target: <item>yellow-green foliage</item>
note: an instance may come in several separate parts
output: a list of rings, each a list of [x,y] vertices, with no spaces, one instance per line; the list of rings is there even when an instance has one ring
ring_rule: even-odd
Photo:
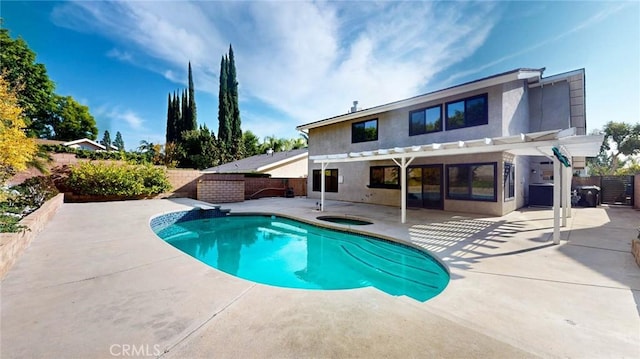
[[[169,182],[164,169],[148,165],[134,165],[126,164],[122,165],[88,162],[76,165],[72,169],[66,184],[75,194],[86,195],[107,195],[130,196],[152,195],[162,193],[170,190],[171,186]]]
[[[7,81],[0,74],[0,183],[4,181],[8,175],[14,171],[24,170],[37,151],[37,146],[34,139],[27,137],[24,131],[26,125],[22,114],[22,110],[19,106],[15,94],[9,88]]]

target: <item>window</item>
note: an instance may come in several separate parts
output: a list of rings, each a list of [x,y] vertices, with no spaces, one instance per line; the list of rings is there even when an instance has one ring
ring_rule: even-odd
[[[370,168],[370,188],[400,188],[399,176],[400,174],[398,166],[374,166]]]
[[[378,120],[376,119],[369,120],[355,123],[352,124],[352,143],[364,142],[369,141],[373,141],[378,139],[378,128],[377,130]]]
[[[487,94],[486,94],[448,103],[446,105],[446,113],[447,117],[446,128],[447,130],[474,126],[488,124],[488,117]]]
[[[515,196],[515,166],[513,163],[505,162],[504,165],[504,200],[513,199]]]
[[[442,129],[442,107],[440,105],[418,110],[409,112],[409,135],[411,136],[441,131]]]
[[[338,169],[325,169],[325,192],[338,192]],[[317,169],[313,170],[312,179],[312,190],[317,192],[321,191],[321,178],[320,176],[321,170]]]
[[[451,199],[462,200],[496,201],[496,163],[489,163],[485,164],[469,164],[447,165],[447,198]]]

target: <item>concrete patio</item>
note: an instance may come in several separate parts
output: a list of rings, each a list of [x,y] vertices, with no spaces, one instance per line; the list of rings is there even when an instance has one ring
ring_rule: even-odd
[[[337,291],[313,291],[278,288],[245,281],[209,267],[166,244],[149,229],[149,218],[162,212],[189,209],[199,202],[187,199],[74,204],[64,204],[42,233],[38,235],[1,284],[0,358],[100,358],[138,356],[170,358],[361,357],[367,358],[390,357],[515,358],[533,357],[620,358],[640,356],[640,271],[630,252],[630,243],[640,222],[640,212],[624,207],[574,208],[559,245],[550,244],[552,213],[551,209],[525,209],[494,218],[458,213],[424,210],[408,210],[406,224],[401,224],[399,208],[327,201],[325,214],[346,214],[371,219],[375,223],[361,230],[409,241],[430,251],[448,265],[452,280],[442,294],[424,303],[405,297],[394,297],[372,288]],[[262,212],[286,214],[316,221],[316,200],[275,198],[223,205],[235,212]]]

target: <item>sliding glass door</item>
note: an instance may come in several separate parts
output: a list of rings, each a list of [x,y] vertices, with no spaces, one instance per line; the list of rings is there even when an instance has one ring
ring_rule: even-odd
[[[442,186],[443,180],[443,176],[442,165],[429,165],[409,167],[407,170],[407,207],[413,207],[439,209],[443,209],[443,190]]]

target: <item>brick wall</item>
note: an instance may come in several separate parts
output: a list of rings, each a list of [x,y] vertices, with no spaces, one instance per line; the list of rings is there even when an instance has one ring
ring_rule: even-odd
[[[221,203],[240,202],[244,201],[245,184],[243,175],[206,174],[203,174],[197,184],[197,199],[205,202],[214,203]]]
[[[200,171],[191,169],[167,169],[167,175],[168,179],[172,186],[171,192],[164,195],[164,197],[180,197],[197,198],[197,188],[198,180],[202,174]]]

